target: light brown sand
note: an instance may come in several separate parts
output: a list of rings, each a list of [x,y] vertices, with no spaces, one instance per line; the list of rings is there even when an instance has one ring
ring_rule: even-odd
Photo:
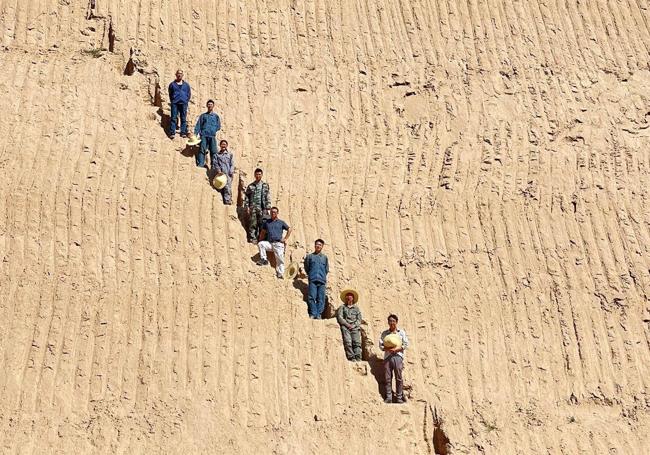
[[[0,0],[0,92],[2,135],[0,139],[0,453],[329,453],[642,454],[650,452],[650,206],[647,189],[650,183],[650,4],[645,0],[604,1],[252,0],[95,0],[9,0]],[[309,321],[300,286],[275,280],[272,270],[256,267],[234,208],[225,208],[203,172],[182,151],[182,140],[167,140],[156,104],[168,115],[166,87],[179,66],[195,91],[189,114],[193,124],[208,97],[214,98],[243,178],[248,183],[256,166],[263,167],[282,217],[296,229],[288,252],[299,261],[318,236],[328,240],[331,303],[345,284],[359,287],[369,341],[374,344],[389,311],[398,313],[413,343],[406,356],[407,406],[384,406],[378,393],[378,362],[353,365],[345,361],[335,320]],[[134,75],[123,75],[132,48]],[[370,359],[379,351],[369,343]]]

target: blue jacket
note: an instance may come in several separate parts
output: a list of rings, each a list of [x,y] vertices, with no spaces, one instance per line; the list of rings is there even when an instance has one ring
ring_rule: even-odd
[[[183,81],[181,85],[177,84],[174,80],[169,85],[168,89],[169,95],[170,103],[175,104],[179,103],[188,104],[190,100],[191,96],[191,89],[189,83]]]
[[[214,137],[221,128],[221,124],[219,116],[215,112],[210,113],[206,112],[200,115],[196,123],[194,132],[199,135],[203,137]]]
[[[220,150],[214,155],[215,159],[214,168],[219,172],[232,176],[234,172],[234,160],[233,155],[230,151],[226,150],[223,154]]]
[[[329,270],[328,259],[326,255],[321,253],[319,254],[311,253],[305,257],[304,264],[304,269],[308,276],[309,281],[317,283],[326,283]]]

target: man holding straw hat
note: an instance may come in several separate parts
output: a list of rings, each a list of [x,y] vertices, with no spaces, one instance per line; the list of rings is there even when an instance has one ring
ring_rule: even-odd
[[[380,337],[379,344],[380,349],[384,352],[384,359],[383,363],[385,380],[385,396],[384,403],[393,403],[392,384],[393,372],[395,376],[396,390],[396,402],[401,405],[405,402],[403,394],[403,382],[402,377],[404,352],[409,344],[405,330],[397,328],[398,318],[396,314],[389,314],[388,319],[389,329],[383,331]]]
[[[361,311],[357,305],[359,297],[358,292],[352,289],[345,289],[340,294],[340,298],[345,303],[338,308],[336,317],[340,326],[346,358],[350,361],[357,362],[362,361],[362,347],[360,326],[362,319]]]

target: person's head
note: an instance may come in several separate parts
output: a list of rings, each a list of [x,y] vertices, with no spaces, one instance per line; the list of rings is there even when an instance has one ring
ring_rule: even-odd
[[[270,209],[271,219],[275,220],[276,219],[277,219],[279,213],[279,209],[277,207],[273,207]]]
[[[221,140],[219,143],[220,150],[225,151],[223,150],[227,150],[228,146],[228,142],[225,140]]]
[[[398,321],[398,316],[394,314],[390,314],[388,317],[388,324],[391,331],[392,331],[396,330]]]
[[[321,252],[323,247],[325,243],[324,240],[320,239],[317,239],[315,242],[315,251],[317,254]]]
[[[210,100],[207,101],[206,105],[208,112],[212,112],[214,108],[215,103],[214,102],[214,101],[210,99]]]
[[[261,181],[263,174],[263,173],[262,169],[258,168],[254,170],[255,181],[257,182]]]
[[[175,74],[176,80],[178,82],[182,81],[184,73],[183,72],[181,69],[178,69]]]
[[[352,292],[348,292],[345,296],[345,300],[347,305],[352,305],[355,303],[354,300],[355,297],[353,293]]]

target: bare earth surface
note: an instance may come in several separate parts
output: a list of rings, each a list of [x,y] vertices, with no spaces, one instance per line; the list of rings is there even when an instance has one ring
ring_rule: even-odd
[[[310,453],[497,454],[648,454],[650,447],[650,3],[646,0],[445,0],[133,0],[0,0],[0,98],[4,134],[0,138],[0,453]],[[346,362],[336,320],[311,321],[303,301],[305,282],[276,281],[272,269],[257,267],[234,206],[227,209],[179,138],[170,142],[161,126],[169,117],[166,87],[179,66],[193,87],[192,124],[210,96],[225,125],[218,137],[230,140],[242,181],[249,183],[255,166],[262,166],[283,219],[296,229],[287,254],[300,261],[318,236],[328,240],[330,316],[341,287],[351,284],[361,290],[367,362],[356,365]],[[397,312],[412,342],[405,361],[408,405],[384,405],[380,398],[377,338],[389,312]]]

